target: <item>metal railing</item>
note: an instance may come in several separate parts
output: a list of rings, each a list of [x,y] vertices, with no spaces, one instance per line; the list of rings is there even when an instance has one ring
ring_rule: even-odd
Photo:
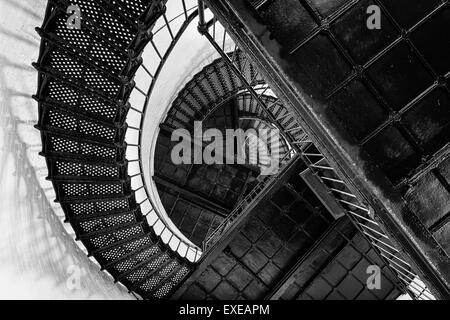
[[[201,34],[205,36],[212,45],[231,69],[239,80],[243,83],[249,94],[254,98],[257,103],[264,111],[267,118],[272,124],[278,128],[285,139],[293,148],[298,149],[295,142],[304,138],[304,131],[293,116],[291,120],[293,124],[289,128],[285,128],[280,122],[284,117],[278,117],[271,112],[271,108],[276,104],[280,102],[278,98],[275,101],[268,105],[261,99],[271,90],[269,85],[262,81],[263,87],[258,89],[255,86],[257,78],[263,78],[257,69],[251,79],[247,79],[244,75],[245,69],[252,64],[247,55],[244,60],[238,59],[241,51],[229,35],[225,28],[222,26],[214,16],[210,21],[206,22],[205,17],[205,7],[203,1],[199,0],[199,30]],[[230,54],[225,53],[227,42],[232,42],[234,48]],[[220,38],[216,36],[218,29],[219,31]],[[220,25],[220,27],[215,26]]]
[[[142,144],[142,130],[148,107],[149,100],[159,76],[171,52],[186,29],[198,14],[197,5],[187,6],[186,0],[179,0],[180,7],[182,8],[181,12],[169,20],[165,13],[159,19],[157,23],[162,22],[162,26],[155,30],[147,50],[153,50],[159,61],[158,66],[153,74],[145,62],[139,67],[149,78],[150,87],[146,90],[136,86],[134,91],[139,94],[145,97],[145,102],[140,107],[136,106],[132,106],[127,117],[128,128],[125,141],[127,142],[127,157],[129,164],[129,174],[131,178],[132,189],[135,193],[136,199],[141,209],[149,224],[154,230],[155,234],[161,238],[162,242],[166,244],[183,258],[191,262],[196,262],[200,259],[202,252],[200,248],[182,239],[178,236],[173,228],[166,223],[158,207],[152,199],[148,190],[144,175],[144,171],[142,165],[141,142]],[[154,41],[154,37],[165,29],[170,42],[169,47],[160,46]],[[167,5],[176,5],[174,0],[170,0]],[[180,26],[177,28],[181,19],[183,20]]]
[[[414,272],[410,264],[403,259],[399,250],[392,245],[389,238],[379,224],[376,222],[370,209],[363,204],[348,188],[346,184],[339,176],[335,169],[330,166],[323,155],[316,150],[312,153],[306,151],[312,146],[307,144],[302,149],[301,155],[307,165],[317,177],[321,180],[324,185],[356,227],[381,257],[401,282],[405,291],[409,293],[412,298],[420,300],[434,300],[435,298],[430,291]]]
[[[197,6],[188,9],[183,1],[183,12],[169,21],[164,14],[164,25],[155,32],[156,33],[164,29],[168,30],[172,40],[170,45],[164,52],[151,40],[152,46],[160,60],[159,66],[153,75],[143,63],[142,67],[151,79],[151,83],[147,93],[139,87],[135,89],[145,96],[146,101],[142,109],[131,108],[140,115],[137,125],[132,125],[137,121],[128,121],[128,128],[138,132],[138,143],[127,145],[136,148],[135,156],[129,163],[138,162],[138,170],[130,174],[133,180],[142,180],[132,183],[137,199],[141,190],[145,193],[140,196],[139,205],[158,236],[181,256],[192,262],[197,262],[202,254],[201,249],[185,242],[177,237],[164,222],[150,197],[144,181],[140,150],[142,127],[147,109],[148,102],[158,76],[166,61],[168,56],[183,32],[194,18],[199,15],[199,29],[207,38],[238,77],[245,85],[247,90],[256,100],[266,112],[269,120],[279,128],[286,140],[305,161],[308,166],[319,178],[340,205],[353,223],[385,261],[391,270],[403,284],[406,291],[415,299],[435,299],[430,291],[412,270],[411,266],[401,258],[401,252],[390,243],[389,238],[371,215],[371,211],[350,191],[336,170],[329,165],[323,155],[316,151],[312,153],[308,151],[312,143],[295,118],[291,119],[294,124],[287,129],[281,125],[280,121],[292,115],[288,113],[278,116],[271,113],[271,105],[266,105],[261,99],[269,87],[257,92],[251,84],[258,74],[248,82],[242,72],[249,62],[248,58],[243,64],[239,65],[236,59],[239,48],[235,44],[232,54],[225,53],[226,43],[233,40],[224,28],[217,28],[218,21],[215,17],[208,22],[205,21],[203,1],[199,1],[199,11]],[[239,221],[249,206],[255,203],[269,186],[276,180],[277,176],[265,176],[258,184],[235,208],[219,227],[209,234],[203,243],[203,251],[209,250]],[[170,24],[183,16],[185,17],[182,27],[174,34]],[[323,174],[324,170],[333,174]],[[333,187],[329,187],[330,183],[334,183]],[[347,199],[339,199],[338,195]],[[217,35],[218,29],[222,31]]]

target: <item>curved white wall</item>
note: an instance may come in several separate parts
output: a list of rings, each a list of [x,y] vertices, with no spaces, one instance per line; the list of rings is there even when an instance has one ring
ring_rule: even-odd
[[[68,226],[62,223],[63,214],[58,204],[53,203],[54,195],[51,183],[45,180],[47,171],[44,159],[36,154],[41,150],[39,132],[32,127],[37,121],[37,104],[30,96],[36,93],[37,73],[30,64],[38,59],[40,40],[33,28],[41,26],[47,0],[0,0],[0,99],[0,299],[133,299],[121,285],[114,284],[109,276],[100,270],[96,263],[88,259],[82,248],[75,242]]]
[[[198,21],[198,17],[196,17],[185,31],[174,48],[167,60],[158,77],[147,105],[147,112],[145,116],[142,131],[142,140],[141,151],[143,171],[144,177],[152,200],[158,208],[165,223],[179,238],[193,246],[192,242],[181,233],[168,216],[162,204],[155,184],[152,178],[154,174],[154,156],[159,129],[159,124],[163,122],[167,114],[178,94],[192,78],[206,66],[211,63],[220,56],[211,44],[197,31]],[[149,86],[148,77],[137,75],[135,80],[138,86],[146,88]],[[144,64],[150,64],[152,60],[152,47],[148,46],[143,54]],[[226,46],[227,51],[231,51],[234,47],[234,43],[227,37]],[[223,34],[221,27],[217,26],[217,34]],[[211,13],[207,10],[207,17],[212,18]],[[167,5],[169,12],[171,3],[170,0]]]

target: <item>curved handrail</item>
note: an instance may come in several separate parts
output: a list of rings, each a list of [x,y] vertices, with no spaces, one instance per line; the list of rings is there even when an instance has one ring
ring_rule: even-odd
[[[157,236],[182,258],[184,258],[191,262],[197,262],[202,253],[201,249],[177,236],[165,222],[161,215],[160,211],[150,195],[143,172],[141,148],[142,138],[142,130],[151,94],[159,76],[171,52],[186,29],[198,14],[197,5],[189,9],[183,6],[184,11],[170,20],[164,15],[158,19],[164,19],[164,25],[155,31],[154,36],[166,27],[172,36],[172,41],[163,56],[156,46],[152,39],[151,44],[161,60],[155,73],[152,75],[143,63],[141,67],[150,76],[152,81],[146,94],[140,88],[136,87],[135,90],[146,96],[142,111],[133,107],[131,108],[141,115],[138,126],[133,126],[129,123],[133,121],[127,118],[128,128],[138,131],[138,138],[136,144],[128,144],[129,147],[135,147],[137,150],[137,157],[128,162],[137,162],[139,171],[129,176],[133,179],[140,178],[142,183],[137,187],[133,187],[133,191],[137,193],[142,189],[145,195],[138,200],[138,204],[141,208],[145,217]],[[183,15],[187,18],[174,37],[170,28],[170,24]],[[193,12],[188,14],[191,10]]]
[[[138,133],[137,143],[128,143],[128,146],[136,148],[137,157],[128,162],[137,162],[139,170],[131,175],[132,179],[141,179],[141,182],[133,189],[136,193],[142,190],[145,196],[141,196],[138,203],[140,206],[150,225],[154,230],[157,236],[161,237],[163,242],[167,244],[183,258],[185,258],[191,262],[197,262],[200,258],[202,254],[202,250],[193,244],[181,239],[179,235],[176,235],[172,227],[166,223],[155,201],[151,196],[145,178],[142,160],[142,148],[141,148],[143,128],[150,99],[159,76],[175,46],[192,21],[198,16],[198,7],[196,6],[188,9],[183,5],[184,12],[167,21],[165,14],[159,19],[164,19],[164,25],[155,31],[154,35],[166,28],[171,36],[172,40],[168,48],[163,53],[151,39],[150,43],[161,60],[156,70],[153,75],[142,63],[142,68],[152,79],[150,86],[146,93],[137,86],[135,90],[144,95],[145,99],[142,110],[137,109],[134,107],[130,108],[141,115],[137,124],[132,126],[127,117],[128,128],[136,130]],[[184,15],[187,18],[174,36],[169,24]],[[264,85],[264,82],[258,81],[254,85]],[[191,10],[193,13],[188,14]]]

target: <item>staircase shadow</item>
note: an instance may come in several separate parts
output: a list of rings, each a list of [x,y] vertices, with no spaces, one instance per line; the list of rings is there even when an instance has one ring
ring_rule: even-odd
[[[41,148],[39,131],[33,127],[37,122],[37,105],[30,95],[35,94],[37,83],[37,73],[31,66],[32,59],[38,56],[40,39],[34,32],[33,28],[41,23],[43,16],[39,14],[45,6],[46,1],[39,0],[32,4],[25,0],[0,0],[0,7],[5,15],[9,12],[14,12],[18,21],[17,26],[6,25],[10,29],[0,28],[0,41],[6,52],[0,58],[0,210],[0,250],[1,272],[0,285],[3,289],[0,296],[4,298],[47,299],[122,299],[133,298],[127,292],[125,288],[115,285],[108,275],[100,270],[99,266],[88,258],[83,250],[73,239],[74,234],[69,225],[63,225],[64,214],[58,204],[52,203],[55,196],[51,183],[45,180],[47,173],[45,160],[37,155]]]

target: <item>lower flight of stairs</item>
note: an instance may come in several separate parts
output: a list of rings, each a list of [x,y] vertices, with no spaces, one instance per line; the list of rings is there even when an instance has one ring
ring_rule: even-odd
[[[162,298],[169,295],[192,266],[187,260],[177,255],[156,236],[143,215],[132,189],[127,167],[125,134],[127,130],[126,117],[130,105],[127,101],[134,87],[133,77],[142,62],[141,52],[151,38],[151,30],[157,19],[165,12],[165,1],[153,0],[79,0],[50,0],[48,5],[43,26],[36,29],[42,39],[39,60],[33,65],[39,71],[38,90],[34,97],[39,104],[39,120],[36,127],[41,131],[43,149],[41,154],[45,157],[49,172],[48,179],[52,181],[56,195],[56,201],[60,203],[70,224],[90,255],[116,280],[143,298]],[[71,4],[79,6],[82,18],[81,29],[69,28],[67,9]]]

